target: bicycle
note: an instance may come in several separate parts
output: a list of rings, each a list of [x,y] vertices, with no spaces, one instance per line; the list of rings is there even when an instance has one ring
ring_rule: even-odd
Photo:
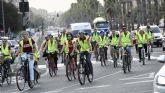
[[[76,79],[77,65],[75,61],[75,60],[74,56],[69,54],[70,53],[66,53],[66,74],[68,81],[71,81],[73,76],[74,79]]]
[[[34,86],[35,82],[34,83],[34,85],[32,81],[31,83],[30,76],[29,61],[29,59],[33,59],[33,54],[32,53],[27,53],[27,54],[24,54],[20,56],[21,60],[21,64],[19,65],[21,65],[19,69],[17,70],[16,75],[16,83],[17,87],[19,90],[20,91],[24,90],[25,86],[25,83],[29,82],[28,83],[29,88],[31,88],[31,90]],[[35,77],[36,71],[38,73],[34,68],[34,81],[37,81],[35,80],[38,78]],[[28,54],[28,56],[28,57],[25,56]]]
[[[139,60],[142,60],[142,64],[145,65],[145,51],[143,43],[140,44],[142,44],[141,55],[141,59]]]
[[[4,81],[6,80],[7,84],[10,85],[12,80],[12,71],[9,65],[9,68],[7,64],[3,62],[4,60],[2,59],[4,59],[2,54],[0,54],[1,59],[0,62],[0,75],[1,79],[0,86],[3,86]]]
[[[89,82],[91,83],[93,80],[93,67],[91,62],[91,64],[90,68],[86,61],[86,58],[84,56],[81,56],[80,59],[80,61],[78,65],[78,79],[80,84],[83,85],[85,84],[86,75],[87,77]],[[88,52],[82,52],[83,55],[84,55]],[[92,69],[91,70],[91,71],[88,70]]]
[[[56,60],[54,60],[55,56],[54,53],[49,53],[48,56],[48,65],[49,73],[50,77],[53,77],[53,75],[56,76],[57,74],[57,67],[54,61]]]
[[[106,60],[105,55],[105,51],[104,47],[101,47],[100,50],[100,56],[101,66],[103,66],[103,62],[105,67],[106,65],[105,58]]]
[[[131,70],[131,57],[129,56],[131,56],[128,51],[127,47],[131,47],[133,46],[127,46],[125,47],[123,47],[123,53],[122,57],[123,65],[123,72],[126,73],[127,73],[127,69],[129,73]]]
[[[117,66],[118,54],[119,51],[117,46],[113,45],[111,45],[112,49],[111,47],[112,54],[112,58],[114,62],[114,68],[118,67]]]

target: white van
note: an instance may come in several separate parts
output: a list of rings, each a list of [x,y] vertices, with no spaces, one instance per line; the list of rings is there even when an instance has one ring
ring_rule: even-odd
[[[158,46],[156,47],[162,46],[163,37],[162,33],[160,29],[157,25],[154,25],[150,26],[153,36],[154,40],[153,38],[153,44],[156,45]],[[141,26],[140,29],[143,29],[145,32],[147,30],[147,26]]]
[[[92,29],[91,24],[87,22],[84,22],[80,23],[74,23],[70,24],[70,30],[74,37],[75,38],[77,38],[77,34],[81,31],[84,31],[86,34],[91,35],[92,30],[91,32]]]

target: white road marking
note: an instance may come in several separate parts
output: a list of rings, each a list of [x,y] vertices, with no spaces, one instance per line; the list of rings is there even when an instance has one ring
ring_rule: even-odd
[[[90,89],[102,88],[111,86],[113,85],[104,85],[100,86],[96,86],[90,87],[78,88],[73,90],[79,90],[77,91],[81,90]]]
[[[150,78],[154,78],[154,76],[155,72],[151,72],[153,73],[148,73],[135,76],[129,77],[130,78],[119,79],[122,80],[126,80],[139,79],[143,79]]]
[[[125,83],[122,85],[128,85],[141,83],[153,82],[155,80],[146,80],[145,81],[141,81],[133,82]]]
[[[144,90],[146,91],[142,91],[130,92],[128,93],[150,93],[148,92],[153,93],[153,90]]]

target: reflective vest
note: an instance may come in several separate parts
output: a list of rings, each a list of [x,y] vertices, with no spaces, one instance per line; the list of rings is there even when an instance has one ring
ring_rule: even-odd
[[[121,36],[122,34],[121,40],[122,46],[131,45],[131,41],[130,36],[131,36],[129,31],[126,36],[123,31],[122,33]]]
[[[138,44],[138,47],[142,47],[143,46],[141,45],[146,43],[146,35],[144,33],[143,35],[139,34],[138,37],[138,43],[142,43],[143,44]]]
[[[99,36],[97,32],[93,32],[92,37],[92,41],[94,41],[98,42],[99,38]]]
[[[81,48],[80,49],[81,52],[85,51],[89,51],[88,38],[86,36],[86,39],[84,41],[80,40],[80,39],[79,37],[78,42]]]
[[[66,34],[64,35],[62,34],[60,39],[61,45],[63,45],[65,40],[67,40],[67,38]]]
[[[5,58],[11,58],[12,59],[10,52],[9,47],[7,44],[5,48],[4,47],[2,44],[1,49],[2,53],[4,54]]]
[[[37,50],[34,54],[35,60],[36,61],[38,62],[40,60],[38,60],[40,57],[39,51],[38,53]]]
[[[152,34],[149,30],[149,32],[146,32],[147,38],[149,40],[153,39],[152,38]]]
[[[23,45],[23,40],[20,41],[21,49],[21,53],[23,53],[23,47],[24,43]],[[29,43],[32,48],[33,51],[33,47],[32,40],[31,38],[28,38]]]
[[[105,35],[102,39],[102,36],[101,35],[99,38],[99,48],[103,47],[107,47],[107,40]]]
[[[66,45],[65,48],[65,53],[68,53],[69,51],[69,41],[67,40],[65,40]],[[72,41],[72,45],[74,43],[73,39]]]
[[[118,43],[119,39],[117,37],[115,33],[115,36],[112,35],[111,45],[118,45]]]
[[[56,51],[57,51],[56,42],[57,41],[53,40],[52,44],[50,40],[48,42],[48,53],[52,53]]]

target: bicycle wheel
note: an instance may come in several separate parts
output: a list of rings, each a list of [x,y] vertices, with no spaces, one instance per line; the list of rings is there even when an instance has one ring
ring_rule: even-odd
[[[92,68],[89,69],[89,67],[90,66],[86,65],[88,70],[87,69],[88,72],[87,77],[89,82],[92,82],[93,80],[93,68],[92,63],[90,67]],[[92,71],[88,71],[90,70],[91,70]]]
[[[72,60],[73,72],[73,76],[75,80],[77,77],[77,65],[75,61],[75,58],[73,58]]]
[[[142,52],[142,64],[145,65],[145,53],[143,49]]]
[[[24,69],[22,66],[21,68],[17,70],[16,75],[16,83],[17,87],[21,92],[23,90],[25,86],[25,82]]]
[[[66,74],[68,81],[71,81],[72,79],[72,70],[70,62],[67,62],[66,67]]]
[[[79,63],[78,68],[78,79],[80,84],[83,85],[85,84],[85,78],[86,76],[85,67],[83,63]]]
[[[39,81],[40,75],[34,68],[34,84],[37,84]]]
[[[49,73],[50,77],[54,76],[53,75],[52,63],[50,61],[49,63],[49,67],[48,65]]]
[[[10,68],[8,69],[6,75],[7,73],[6,77],[7,76],[6,80],[8,85],[10,85],[12,80],[12,72]]]
[[[27,71],[28,84],[29,88],[30,88],[32,89],[34,86],[35,79],[34,81],[31,81],[30,77],[30,74],[29,67]]]
[[[0,86],[3,87],[4,77],[4,69],[1,65],[0,67]]]
[[[125,54],[122,58],[123,58],[123,72],[126,73],[127,73],[127,66],[126,62],[127,62]]]
[[[151,51],[151,47],[148,47],[148,60],[150,60]]]
[[[131,60],[129,59],[127,64],[128,72],[131,72]]]
[[[117,66],[117,59],[115,55],[115,53],[113,53],[113,55],[114,67],[115,69]]]

